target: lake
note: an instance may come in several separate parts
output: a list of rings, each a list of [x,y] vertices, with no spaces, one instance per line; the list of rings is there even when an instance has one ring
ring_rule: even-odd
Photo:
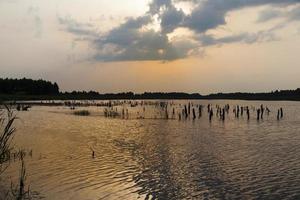
[[[19,118],[15,125],[17,130],[14,142],[16,149],[32,150],[32,156],[25,156],[27,178],[26,183],[30,185],[30,189],[38,193],[37,197],[47,199],[70,199],[74,200],[103,199],[259,199],[300,199],[300,102],[294,102],[214,100],[203,100],[183,101],[168,101],[168,119],[165,118],[166,111],[155,101],[142,105],[138,102],[138,106],[120,105],[114,107],[120,114],[123,108],[128,109],[128,117],[104,117],[104,107],[95,106],[81,107],[76,107],[76,110],[90,110],[91,116],[76,116],[68,106],[33,106],[28,112],[14,111]],[[2,177],[1,182],[8,186],[18,178],[20,162],[12,161],[9,167]],[[178,119],[183,107],[189,103],[195,108],[197,116],[194,121],[191,117]],[[236,118],[232,109],[237,105],[250,107],[250,121],[245,114]],[[230,104],[230,109],[224,121],[217,116],[216,105],[224,106]],[[271,110],[269,115],[265,113],[263,120],[256,121],[256,110],[262,104]],[[210,123],[207,109],[209,103],[214,110],[214,115]],[[283,119],[277,120],[277,111],[282,106],[284,113]],[[203,105],[202,117],[198,118],[198,106]],[[94,158],[91,151],[95,153]],[[175,112],[173,116],[173,107]]]

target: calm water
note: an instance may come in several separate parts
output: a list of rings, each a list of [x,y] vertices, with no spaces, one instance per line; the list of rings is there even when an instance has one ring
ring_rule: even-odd
[[[210,124],[205,106],[202,118],[194,120],[170,120],[158,119],[161,112],[160,108],[153,106],[145,106],[145,113],[140,105],[133,108],[129,107],[130,119],[113,119],[103,117],[103,107],[78,108],[91,110],[91,116],[75,116],[68,107],[43,107],[35,106],[28,112],[16,112],[20,119],[17,123],[17,134],[14,141],[18,148],[33,149],[33,157],[26,156],[27,181],[31,189],[40,193],[39,197],[47,199],[194,199],[300,199],[300,102],[258,102],[236,101],[192,101],[196,104],[231,105],[259,106],[261,104],[268,105],[271,111],[269,116],[265,115],[264,120],[259,122],[255,118],[254,113],[251,109],[251,118],[249,122],[245,117],[235,118],[231,109],[224,123],[214,116]],[[13,162],[2,178],[2,183],[13,181],[18,177],[20,162]],[[278,107],[283,107],[285,114],[283,120],[277,121],[276,116]],[[180,105],[188,101],[174,101],[174,106],[177,110]],[[136,119],[137,112],[141,113],[146,119]],[[95,159],[92,158],[91,147],[95,152]]]

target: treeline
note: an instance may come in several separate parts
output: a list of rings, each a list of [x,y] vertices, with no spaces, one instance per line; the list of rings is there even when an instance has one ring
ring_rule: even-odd
[[[114,99],[228,99],[251,100],[293,100],[300,101],[300,88],[294,90],[284,90],[278,91],[278,90],[267,93],[239,93],[241,92],[233,93],[221,93],[206,95],[202,95],[198,93],[188,94],[190,93],[174,92],[169,93],[155,92],[147,92],[140,94],[136,94],[132,92],[122,93],[115,93],[101,94],[97,92],[93,91],[88,92],[82,91],[77,91],[61,93],[61,97],[65,99],[97,99],[101,100]]]
[[[295,100],[299,101],[300,99],[300,88],[299,88],[295,90],[282,90],[278,91],[278,90],[267,93],[243,93],[239,92],[235,93],[221,93],[211,94],[204,97],[206,99],[232,99],[251,100]]]
[[[172,92],[168,93],[158,92],[147,92],[140,94],[136,94],[132,92],[120,93],[111,93],[101,94],[97,92],[93,91],[88,92],[82,91],[72,91],[74,92],[69,92],[61,93],[61,97],[62,96],[67,99],[98,99],[102,100],[117,99],[199,99],[203,96],[197,93],[191,94],[180,92]]]
[[[41,80],[35,80],[23,78],[24,79],[7,79],[9,78],[4,79],[0,78],[0,94],[17,95],[52,95],[59,94],[59,88],[57,84],[58,83],[51,83],[51,82],[40,79]]]
[[[59,88],[57,83],[53,83],[48,81],[42,80],[35,80],[23,78],[23,79],[0,79],[0,101],[13,100],[60,100],[83,99],[108,100],[113,99],[229,99],[252,100],[293,100],[300,101],[300,88],[293,90],[278,90],[267,93],[219,93],[207,95],[202,95],[198,93],[188,94],[190,93],[176,92],[171,92],[167,93],[159,92],[147,92],[140,94],[136,94],[132,92],[117,93],[113,93],[101,94],[95,91],[88,91],[90,92],[83,91],[63,92],[59,92]]]

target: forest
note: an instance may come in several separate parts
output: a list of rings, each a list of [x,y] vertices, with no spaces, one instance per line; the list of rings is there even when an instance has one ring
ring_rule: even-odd
[[[63,92],[59,91],[59,87],[57,83],[43,80],[42,79],[36,80],[29,79],[25,78],[21,79],[4,79],[0,78],[0,101],[17,100],[59,100],[82,99],[108,100],[113,99],[228,99],[251,100],[285,100],[300,101],[300,88],[293,90],[278,90],[269,92],[259,93],[248,93],[244,92],[226,93],[218,93],[206,95],[202,95],[198,93],[192,93],[192,94],[181,92],[146,92],[138,94],[132,92],[114,93],[108,93],[102,94],[98,92],[94,91],[81,91]]]
[[[19,95],[54,95],[59,94],[59,88],[57,84],[58,83],[51,83],[50,81],[46,81],[41,79],[37,80],[27,79],[26,78],[20,79],[7,79],[9,78],[4,79],[0,78],[0,94]]]

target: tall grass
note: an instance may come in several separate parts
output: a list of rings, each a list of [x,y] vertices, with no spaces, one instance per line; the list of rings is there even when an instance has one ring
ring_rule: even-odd
[[[16,128],[12,126],[17,118],[13,113],[13,112],[9,107],[5,106],[5,109],[0,110],[0,165],[0,175],[7,169],[11,156],[12,148],[13,150],[12,142]],[[17,199],[15,200],[31,199],[30,191],[28,186],[28,190],[25,190],[26,171],[24,159],[24,155],[23,151],[18,151],[21,152],[19,158],[21,162],[21,166],[18,183],[16,187],[14,187],[12,183],[10,192],[8,192],[5,199]],[[1,194],[0,197],[1,199]]]
[[[12,145],[11,143],[14,136],[14,134],[16,130],[13,126],[14,121],[17,119],[9,107],[5,106],[5,110],[1,110],[0,113],[0,160],[0,175],[5,170],[7,166],[5,168],[4,166],[6,162],[10,159],[10,153],[12,149]]]
[[[15,187],[12,183],[11,185],[11,189],[10,193],[7,194],[8,199],[22,200],[29,199],[33,199],[31,194],[29,186],[27,187],[29,188],[25,189],[26,173],[26,169],[24,160],[23,156],[19,159],[21,159],[21,167],[18,182],[18,183]]]

